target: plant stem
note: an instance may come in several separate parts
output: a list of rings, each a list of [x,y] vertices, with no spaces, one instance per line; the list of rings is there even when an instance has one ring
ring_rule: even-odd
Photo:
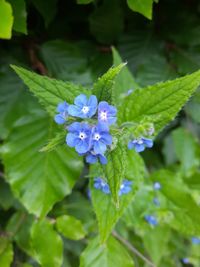
[[[155,263],[153,263],[147,258],[136,249],[129,241],[125,239],[121,236],[115,231],[114,232],[113,230],[112,235],[115,237],[122,243],[132,252],[140,258],[150,266],[155,267],[157,266],[153,264]]]

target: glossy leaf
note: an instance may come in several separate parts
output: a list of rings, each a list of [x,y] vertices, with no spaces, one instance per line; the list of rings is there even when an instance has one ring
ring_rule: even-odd
[[[86,233],[80,220],[79,220],[74,217],[66,215],[64,215],[57,218],[56,219],[56,226],[59,232],[65,237],[69,239],[76,240],[78,240],[84,238]]]
[[[2,150],[3,161],[5,165],[6,179],[10,183],[12,190],[17,198],[22,202],[29,212],[36,214],[38,216],[45,216],[55,203],[70,193],[73,186],[80,174],[82,165],[81,160],[73,151],[67,148],[67,146],[63,146],[52,152],[44,153],[39,152],[47,139],[54,135],[54,122],[43,112],[36,106],[32,113],[18,120],[8,141],[3,145]],[[16,156],[18,160],[16,161]]]
[[[24,0],[9,0],[9,1],[11,4],[13,9],[14,19],[13,29],[18,32],[20,32],[26,34],[27,34],[27,27],[26,20],[27,18],[26,5]]]
[[[10,267],[13,260],[13,247],[11,243],[7,243],[3,251],[0,252],[0,267]]]
[[[63,259],[63,246],[61,237],[56,233],[51,222],[45,219],[46,220],[39,221],[34,224],[32,228],[31,239],[32,246],[35,253],[35,257],[38,262],[43,266],[46,267],[46,266],[51,267],[61,267]]]
[[[142,0],[144,1],[138,0],[127,0],[127,1],[129,8],[136,12],[138,12],[143,15],[149,19],[152,19],[152,14],[153,0]]]
[[[116,240],[112,237],[109,238],[106,244],[100,245],[98,237],[94,238],[96,239],[91,240],[88,246],[83,252],[81,256],[80,263],[80,267],[96,267],[100,266],[109,267],[116,267],[114,266],[123,267],[134,267],[134,264],[132,259],[124,247]]]
[[[7,39],[11,39],[12,33],[13,20],[12,7],[9,3],[3,0],[1,0],[0,3],[0,38]]]

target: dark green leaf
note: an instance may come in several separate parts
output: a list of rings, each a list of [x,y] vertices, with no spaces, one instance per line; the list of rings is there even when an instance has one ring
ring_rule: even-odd
[[[18,32],[20,32],[26,34],[27,34],[27,29],[26,20],[27,18],[26,5],[24,0],[9,0],[10,4],[11,3],[13,10],[14,18],[14,22],[13,29]]]

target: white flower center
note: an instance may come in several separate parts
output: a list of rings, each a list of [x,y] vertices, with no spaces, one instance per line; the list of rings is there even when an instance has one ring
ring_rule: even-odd
[[[99,133],[95,133],[94,136],[94,140],[98,141],[101,137]]]
[[[85,133],[84,132],[80,132],[79,134],[79,138],[82,140],[83,140],[87,137]]]
[[[143,140],[142,139],[138,139],[137,143],[139,144],[143,144]]]
[[[82,111],[85,115],[86,114],[89,112],[89,107],[87,106],[83,106]]]
[[[101,120],[106,121],[107,119],[107,112],[106,111],[102,111],[101,110],[100,115]]]

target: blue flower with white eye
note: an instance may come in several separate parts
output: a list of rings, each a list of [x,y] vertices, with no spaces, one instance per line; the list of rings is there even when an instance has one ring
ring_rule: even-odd
[[[97,154],[92,150],[90,151],[86,154],[86,162],[92,164],[96,163],[99,159],[100,163],[104,165],[105,164],[107,164],[107,158],[102,154]]]
[[[57,124],[64,124],[66,122],[68,115],[68,110],[69,104],[68,106],[67,102],[62,102],[64,103],[59,103],[57,107],[57,112],[60,113],[55,115],[54,119]]]
[[[191,240],[193,244],[198,245],[200,244],[200,238],[196,237],[192,237]]]
[[[97,108],[97,99],[95,95],[91,95],[88,100],[87,95],[82,94],[78,96],[77,96],[74,101],[74,105],[69,105],[68,111],[69,115],[76,117],[83,118],[90,118],[94,115],[95,115]]]
[[[160,190],[161,188],[161,184],[159,182],[155,182],[153,186],[154,190]]]
[[[137,139],[131,140],[128,144],[128,149],[135,149],[136,152],[140,152],[144,151],[146,147],[149,148],[151,148],[153,145],[153,140],[146,138],[142,137]]]
[[[122,182],[121,186],[120,184],[119,196],[121,196],[123,194],[127,194],[131,191],[132,187],[132,181],[131,181],[124,179]]]
[[[102,192],[106,194],[110,194],[110,190],[109,186],[102,178],[98,177],[99,178],[95,178],[94,181],[94,188],[95,188],[102,191]]]
[[[87,123],[83,123],[75,122],[68,126],[68,131],[69,131],[66,137],[66,141],[67,145],[71,147],[75,147],[75,149],[78,153],[82,154],[87,152],[90,150],[91,132],[91,128]]]
[[[145,217],[145,219],[150,225],[155,226],[158,224],[156,217],[152,215],[145,215],[144,219]]]
[[[117,119],[116,116],[117,110],[114,106],[110,105],[105,101],[101,101],[98,106],[98,121],[101,123],[105,123],[109,125],[113,124],[115,123]]]
[[[93,128],[92,133],[92,139],[91,144],[92,142],[92,147],[93,151],[97,154],[100,154],[103,155],[107,148],[107,145],[111,145],[112,143],[112,137],[109,133],[109,129],[107,125],[105,124],[99,123]]]

